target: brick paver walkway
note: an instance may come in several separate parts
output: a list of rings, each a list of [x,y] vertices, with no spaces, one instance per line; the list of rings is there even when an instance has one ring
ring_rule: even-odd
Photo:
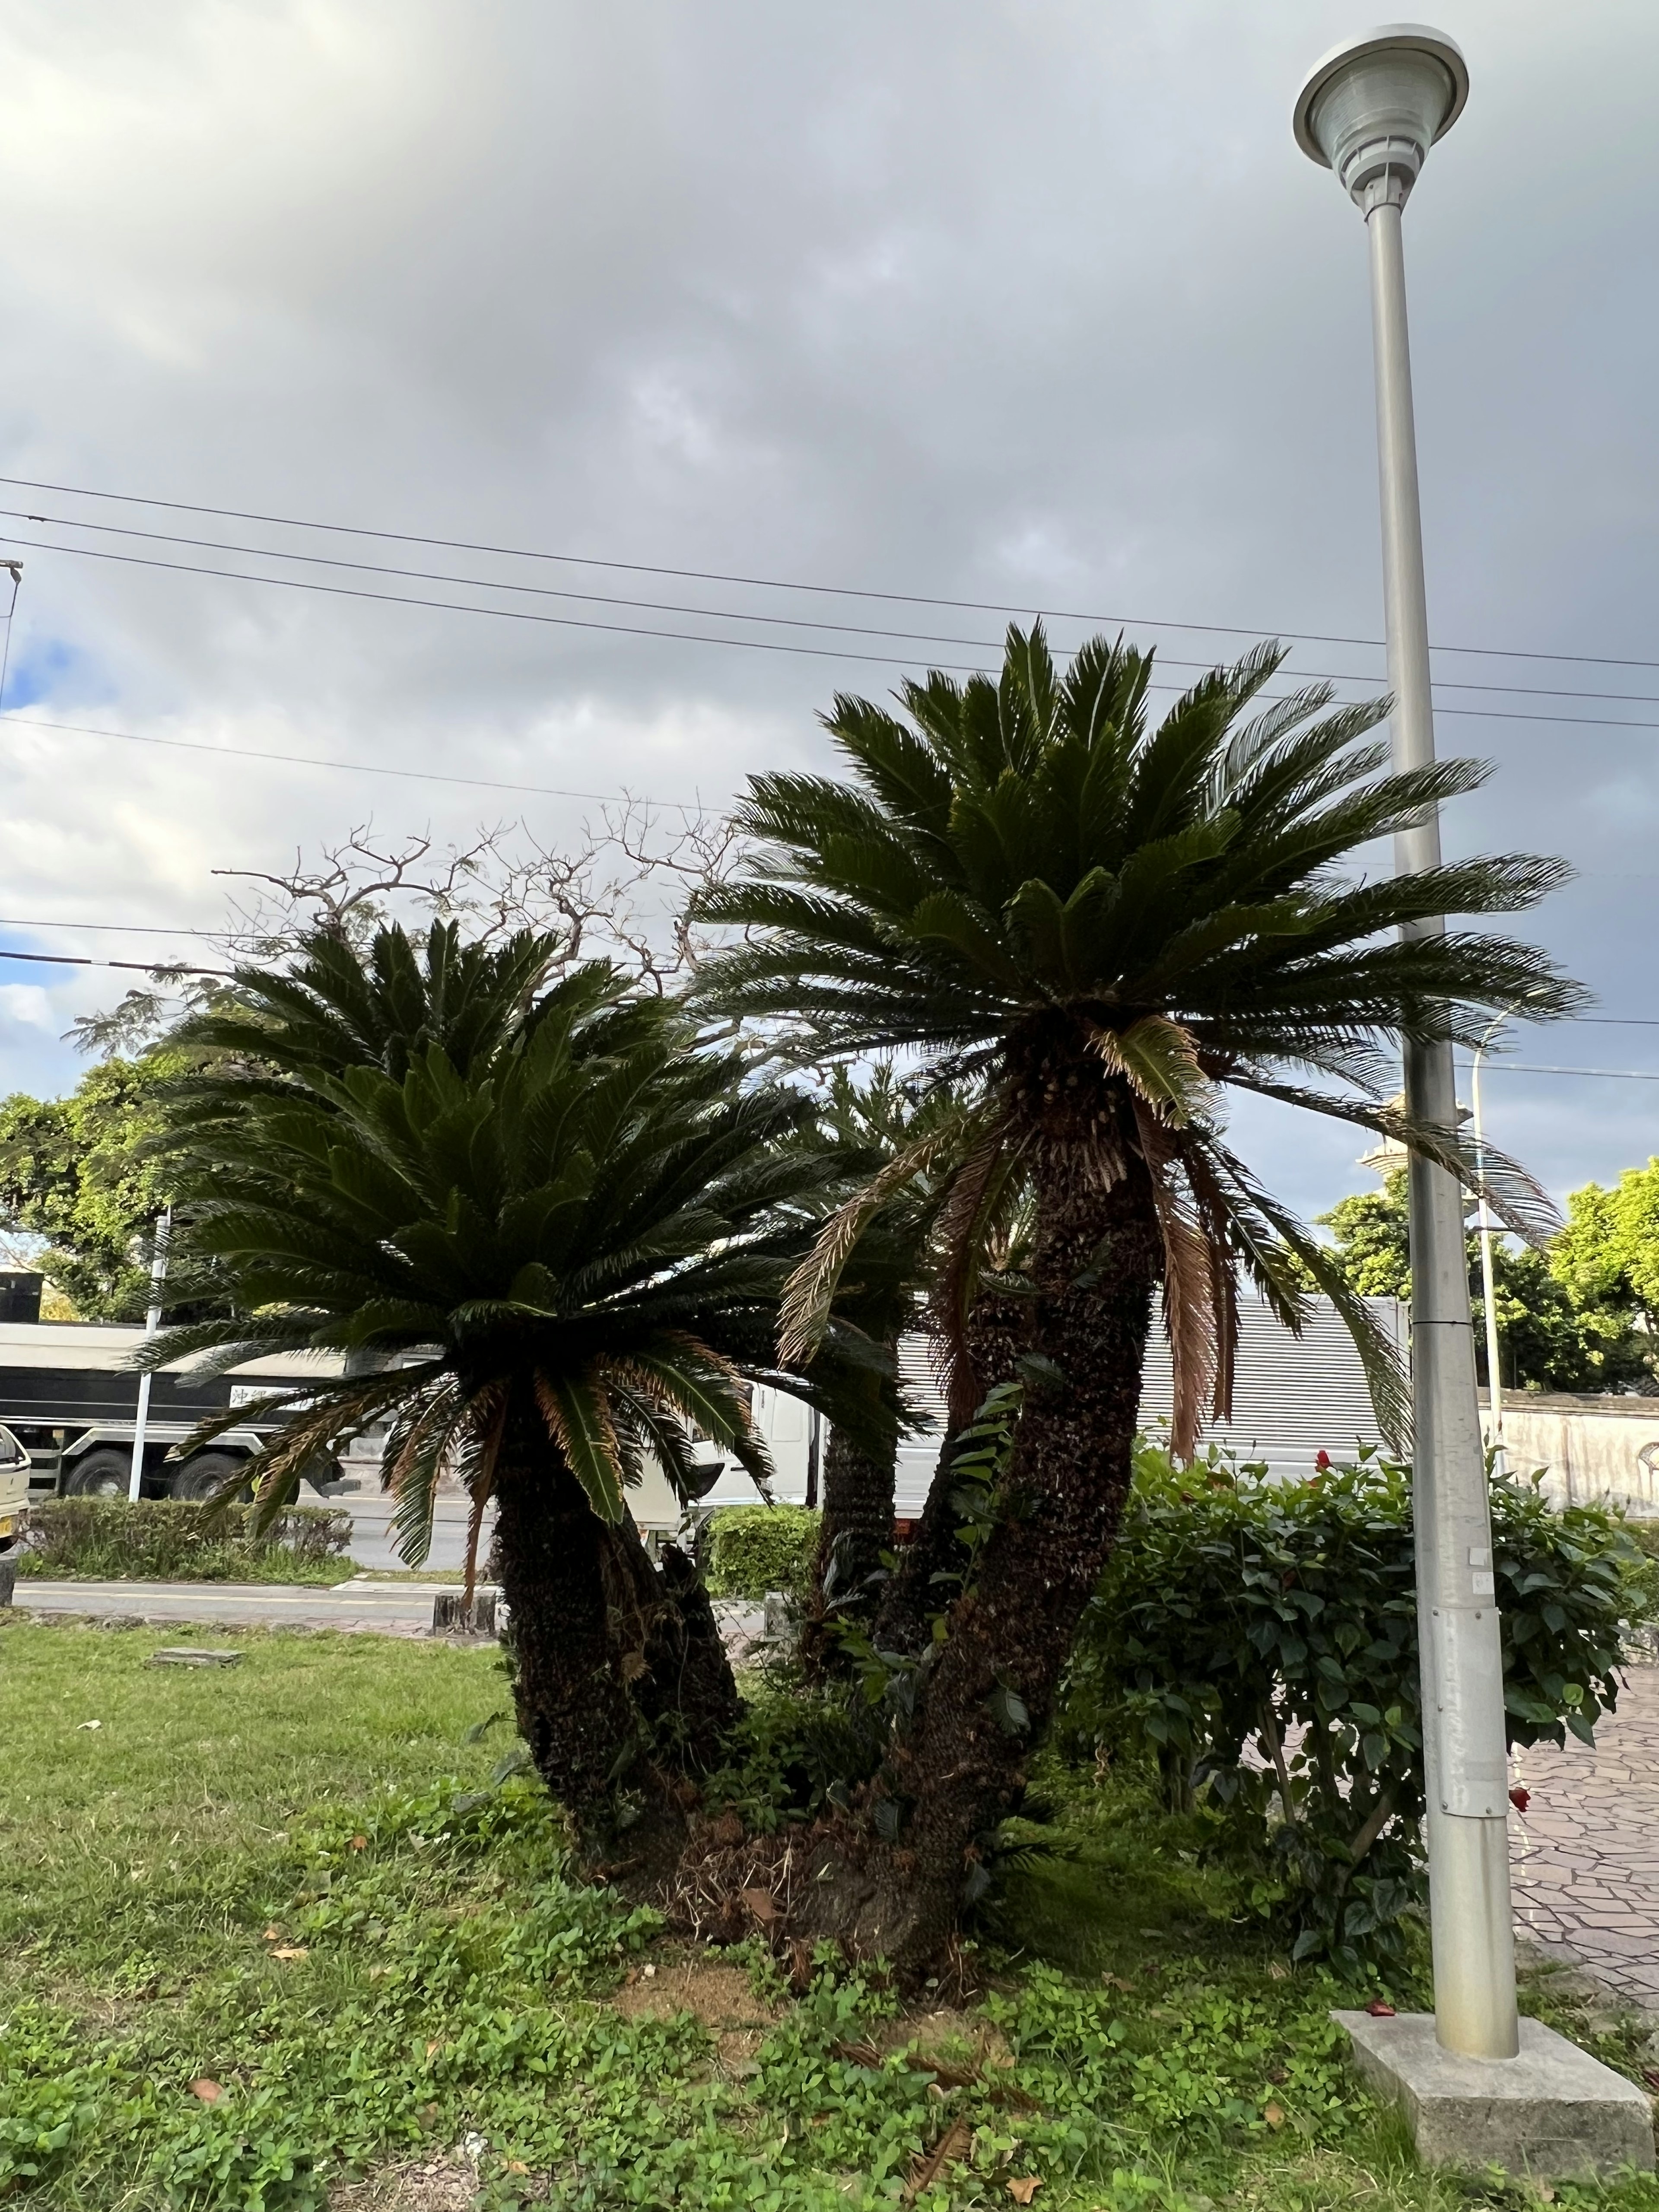
[[[1514,1778],[1531,1794],[1527,1812],[1510,1815],[1511,1864],[1517,1932],[1549,1951],[1571,1953],[1601,1981],[1632,2002],[1659,2012],[1659,1667],[1632,1668],[1615,1714],[1600,1723],[1594,1752],[1570,1736],[1564,1750],[1544,1745],[1513,1753]]]

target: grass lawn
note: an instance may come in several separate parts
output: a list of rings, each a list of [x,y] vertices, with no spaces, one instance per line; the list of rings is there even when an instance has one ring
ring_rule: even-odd
[[[365,1638],[201,1630],[199,1640],[245,1655],[225,1670],[152,1668],[149,1654],[191,1634],[17,1623],[0,1629],[5,1752],[0,1771],[0,2194],[9,2203],[106,2212],[460,2210],[470,2204],[808,2212],[908,2203],[929,2212],[1015,2204],[1117,2212],[1322,2212],[1339,2206],[1417,2212],[1533,2201],[1502,2183],[1419,2173],[1396,2124],[1351,2085],[1326,2008],[1358,1993],[1285,1962],[1236,1908],[1227,1878],[1183,1856],[1186,1833],[1123,1786],[1070,1818],[1067,1851],[1023,1874],[987,1947],[979,1996],[942,1991],[907,2011],[878,1984],[823,1967],[805,1997],[791,1998],[768,1960],[687,1953],[645,1915],[567,1881],[556,1820],[524,1777],[490,1782],[503,1741],[462,1741],[503,1698],[494,1652]],[[1559,2203],[1659,2212],[1659,2187],[1635,2179],[1613,2191],[1559,2190]],[[1634,2043],[1611,2029],[1594,2047],[1632,2067]],[[1550,2015],[1589,2040],[1584,2020],[1558,2006]]]

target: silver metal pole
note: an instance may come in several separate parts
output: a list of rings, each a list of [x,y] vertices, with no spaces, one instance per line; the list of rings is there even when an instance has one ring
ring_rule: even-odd
[[[145,1334],[153,1336],[159,1329],[161,1316],[161,1293],[166,1274],[172,1218],[170,1206],[158,1218],[152,1257],[150,1301],[146,1317]],[[131,1502],[137,1502],[141,1494],[152,1376],[148,1369],[140,1375],[128,1496]]]
[[[1500,1646],[1468,1290],[1462,1192],[1451,1173],[1413,1154],[1408,1164],[1412,1273],[1415,1526],[1437,2039],[1448,2050],[1486,2058],[1513,2057],[1519,2049],[1507,1839],[1507,1764]],[[1403,771],[1430,764],[1435,756],[1401,212],[1410,179],[1379,178],[1364,206],[1370,239],[1386,611],[1395,767]],[[1457,1125],[1451,1044],[1407,1043],[1404,1053],[1406,1099],[1413,1115],[1452,1136]],[[1396,867],[1402,872],[1439,865],[1437,813],[1396,836]],[[1411,925],[1415,937],[1444,933],[1442,920]]]
[[[1494,1220],[1484,1188],[1486,1166],[1481,1091],[1483,1058],[1494,1032],[1508,1017],[1507,1011],[1493,1018],[1473,1057],[1471,1080],[1472,1126],[1477,1169],[1483,1181],[1478,1218],[1487,1360],[1489,1413],[1486,1437],[1494,1474],[1501,1476],[1508,1473],[1504,1434],[1504,1409],[1493,1261]]]

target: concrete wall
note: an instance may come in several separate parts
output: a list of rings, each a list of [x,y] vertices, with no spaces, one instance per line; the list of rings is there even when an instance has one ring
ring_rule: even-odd
[[[1541,1467],[1546,1470],[1545,1492],[1558,1505],[1600,1501],[1624,1505],[1634,1516],[1659,1516],[1659,1398],[1604,1397],[1526,1394],[1505,1399],[1503,1410],[1504,1439],[1510,1472],[1524,1474]]]

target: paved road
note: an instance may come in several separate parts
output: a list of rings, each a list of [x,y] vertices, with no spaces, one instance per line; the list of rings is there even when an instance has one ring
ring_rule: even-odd
[[[1511,1860],[1517,1930],[1549,1952],[1571,1953],[1605,1984],[1645,2009],[1659,2010],[1659,1667],[1632,1668],[1616,1713],[1600,1723],[1593,1752],[1570,1736],[1565,1750],[1542,1745],[1514,1755],[1515,1779],[1530,1793],[1527,1811],[1510,1814]]]
[[[349,1555],[358,1566],[380,1570],[403,1570],[406,1564],[396,1550],[392,1534],[394,1502],[376,1486],[361,1492],[343,1492],[326,1502],[350,1511],[354,1525]],[[424,1566],[432,1570],[456,1570],[464,1565],[470,1502],[463,1496],[441,1492],[436,1502],[432,1546]],[[487,1557],[491,1516],[488,1516],[480,1548],[480,1564]]]

